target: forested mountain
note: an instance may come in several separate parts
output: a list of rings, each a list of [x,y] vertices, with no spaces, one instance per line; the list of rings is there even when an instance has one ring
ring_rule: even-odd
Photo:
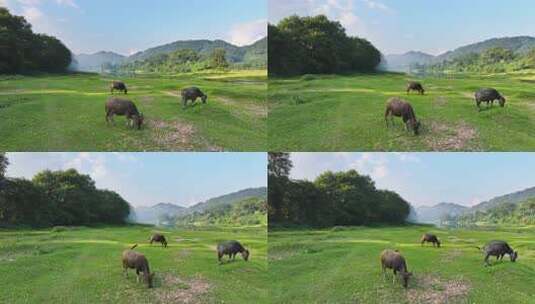
[[[230,205],[237,202],[252,198],[258,198],[266,200],[267,196],[267,187],[261,187],[259,188],[250,188],[213,198],[203,202],[198,203],[190,207],[188,211],[191,212],[201,212],[209,208],[217,206],[226,205]]]
[[[167,203],[162,203],[149,207],[135,207],[135,221],[140,223],[157,224],[164,222],[174,221],[175,218],[187,215],[200,214],[210,210],[214,211],[214,213],[219,213],[223,210],[228,212],[230,207],[237,203],[247,200],[255,200],[266,201],[267,197],[267,188],[263,187],[258,188],[251,188],[242,190],[213,198],[210,199],[204,202],[200,202],[189,207],[183,207],[178,205]]]
[[[385,56],[386,63],[384,64],[387,70],[392,71],[406,72],[410,69],[411,65],[418,64],[428,64],[432,63],[435,58],[435,56],[422,52],[412,51],[402,54],[391,54]]]
[[[179,215],[174,218],[170,219],[169,223],[176,226],[188,226],[195,225],[199,226],[216,225],[232,225],[236,226],[247,225],[267,225],[267,201],[265,197],[251,197],[236,201],[231,204],[212,205],[199,212],[195,212],[184,215]]]
[[[121,64],[125,61],[127,57],[113,52],[102,51],[92,54],[79,54],[74,57],[77,63],[77,69],[81,71],[96,72],[102,71],[101,70],[102,65],[106,63],[114,64]]]
[[[504,195],[499,196],[471,207],[467,207],[456,204],[448,203],[442,203],[429,207],[425,206],[417,208],[417,222],[430,223],[439,225],[456,226],[466,226],[473,225],[477,222],[496,223],[535,223],[535,187]]]
[[[160,203],[153,206],[147,207],[136,207],[134,210],[135,215],[133,219],[135,222],[147,224],[156,224],[167,215],[176,215],[183,214],[188,208],[169,203]]]
[[[465,212],[469,208],[458,204],[452,203],[440,203],[433,206],[421,206],[416,208],[417,216],[417,221],[423,223],[439,224],[442,218],[446,216],[457,216]]]
[[[207,56],[215,49],[224,49],[226,52],[227,61],[231,63],[241,63],[246,62],[246,59],[255,59],[257,53],[267,55],[267,38],[264,38],[249,46],[239,47],[222,40],[194,40],[178,41],[148,49],[144,51],[133,54],[127,58],[127,62],[142,61],[148,59],[156,55],[171,53],[178,50],[192,50],[198,53],[202,56]]]
[[[267,66],[267,37],[256,42],[251,45],[240,47],[221,40],[196,40],[178,41],[139,52],[127,57],[122,55],[111,52],[99,52],[91,55],[81,54],[76,56],[78,70],[85,71],[98,72],[103,70],[112,71],[123,71],[166,72],[187,72],[205,69],[213,67],[210,62],[215,53],[220,52],[228,64],[233,67],[250,67],[261,68]]]
[[[460,47],[436,56],[431,55],[420,52],[411,51],[400,55],[386,55],[386,70],[401,71],[407,72],[412,67],[425,65],[430,66],[435,65],[435,69],[440,70],[474,71],[502,72],[508,70],[517,70],[525,68],[535,68],[535,54],[530,55],[531,51],[535,48],[535,37],[525,36],[494,38]]]
[[[460,47],[452,51],[449,51],[436,57],[434,61],[439,62],[446,60],[450,60],[464,56],[473,53],[479,54],[489,49],[496,48],[501,48],[509,50],[516,54],[525,54],[535,47],[535,37],[523,36],[514,37],[494,38]]]
[[[531,197],[531,198],[513,203],[505,201],[486,209],[464,214],[447,220],[447,224],[451,226],[466,227],[477,225],[497,225],[501,224],[516,225],[535,225],[535,197]]]
[[[523,190],[493,198],[491,200],[483,202],[479,204],[472,207],[470,211],[472,212],[479,211],[484,211],[495,207],[501,204],[507,203],[518,204],[532,198],[535,198],[535,187],[531,187]]]

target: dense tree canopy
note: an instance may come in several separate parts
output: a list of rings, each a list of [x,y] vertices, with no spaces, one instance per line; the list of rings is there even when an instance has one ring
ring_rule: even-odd
[[[9,163],[7,158],[5,154],[5,153],[0,152],[0,179],[2,179],[3,178],[7,167]]]
[[[344,27],[338,22],[330,21],[326,16],[320,15],[313,17],[301,17],[293,15],[282,20],[276,25],[268,25],[268,32],[269,41],[268,48],[268,56],[269,74],[274,75],[291,75],[364,71],[374,70],[379,64],[381,60],[381,54],[369,41],[360,38],[347,36]]]
[[[130,212],[130,206],[120,195],[112,191],[97,189],[92,179],[87,175],[80,174],[74,169],[63,171],[44,171],[36,175],[32,181],[21,179],[6,179],[0,189],[0,225],[25,225],[39,227],[57,225],[83,225],[95,223],[118,224],[124,223]]]
[[[269,222],[276,224],[291,224],[317,226],[350,225],[365,225],[379,223],[388,223],[395,224],[405,222],[410,210],[410,205],[395,192],[377,189],[372,179],[368,176],[360,175],[356,170],[350,170],[346,172],[326,172],[317,177],[313,182],[302,180],[292,180],[288,178],[291,167],[291,162],[287,153],[270,153],[269,160],[268,195],[269,209]],[[275,169],[283,167],[285,170]]]
[[[6,8],[0,7],[0,73],[16,73],[36,71],[46,71],[53,72],[66,70],[70,64],[72,57],[71,53],[65,45],[56,38],[42,34],[34,34],[29,23],[23,17],[11,15]]]

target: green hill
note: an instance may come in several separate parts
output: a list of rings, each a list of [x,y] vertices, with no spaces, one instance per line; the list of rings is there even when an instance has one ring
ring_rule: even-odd
[[[248,63],[256,61],[259,61],[265,64],[267,61],[267,37],[258,41],[251,45],[241,47],[234,45],[222,40],[196,40],[178,41],[149,49],[132,55],[125,60],[128,62],[142,61],[161,54],[168,54],[178,50],[182,50],[187,49],[192,50],[198,53],[202,56],[207,56],[215,49],[221,48],[226,51],[227,60],[231,63]]]
[[[445,53],[440,55],[435,58],[434,62],[441,62],[445,60],[450,60],[464,56],[473,53],[479,54],[489,49],[496,48],[503,48],[511,51],[516,54],[525,54],[535,47],[535,37],[523,36],[519,36],[515,37],[495,38],[476,43],[470,44]]]

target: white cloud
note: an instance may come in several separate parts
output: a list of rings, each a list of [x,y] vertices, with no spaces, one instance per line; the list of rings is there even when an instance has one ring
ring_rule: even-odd
[[[22,14],[31,24],[39,22],[42,18],[43,16],[43,12],[38,8],[34,6],[23,6],[22,9]]]
[[[73,7],[74,8],[79,8],[77,4],[76,4],[74,0],[56,0],[56,3],[60,5],[64,5]]]
[[[267,19],[260,19],[249,22],[237,24],[233,26],[229,34],[229,41],[234,44],[239,46],[248,45],[253,43],[267,35]]]
[[[384,4],[378,1],[374,0],[361,0],[371,9],[376,9],[389,12],[393,12],[393,10],[391,8]]]
[[[5,7],[7,7],[7,1],[5,0],[0,0],[0,6]]]

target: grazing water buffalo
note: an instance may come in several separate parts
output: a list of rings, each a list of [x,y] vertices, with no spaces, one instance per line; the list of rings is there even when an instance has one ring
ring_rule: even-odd
[[[228,241],[222,242],[217,245],[217,250],[218,260],[221,264],[222,263],[221,259],[224,255],[228,255],[229,256],[229,261],[231,260],[230,259],[235,260],[236,253],[240,253],[245,261],[248,261],[249,255],[249,251],[242,246],[238,241],[233,240],[229,241]]]
[[[488,261],[490,256],[496,256],[496,259],[502,260],[504,255],[507,254],[509,255],[512,262],[515,262],[518,257],[518,252],[513,250],[505,241],[498,240],[492,241],[487,244],[482,248],[476,247],[481,250],[485,253],[485,257],[484,261],[486,266],[491,265]]]
[[[420,93],[418,94],[424,95],[425,91],[421,83],[412,81],[408,83],[406,91],[408,95],[410,91],[416,91]]]
[[[142,113],[140,113],[135,105],[132,101],[113,97],[108,100],[105,105],[106,119],[107,124],[111,121],[114,124],[113,115],[126,116],[127,120],[127,125],[131,125],[136,127],[139,131],[143,123],[144,118]]]
[[[206,102],[208,96],[202,92],[199,88],[195,87],[189,87],[191,88],[186,88],[181,90],[182,101],[183,103],[183,108],[185,108],[187,104],[188,101],[191,101],[193,103],[198,99],[196,98],[201,98],[203,103],[207,103]]]
[[[506,100],[498,91],[492,88],[484,88],[482,89],[481,89],[475,93],[475,99],[478,108],[480,112],[481,110],[480,104],[483,102],[486,102],[488,107],[490,101],[492,107],[493,105],[494,100],[498,100],[501,107],[504,107]]]
[[[167,242],[165,236],[161,234],[157,233],[153,235],[150,240],[150,242],[151,246],[153,242],[157,242],[161,243],[162,246],[167,247]]]
[[[138,245],[136,244],[128,250],[126,250],[122,253],[122,257],[123,271],[126,277],[128,277],[128,269],[130,268],[136,270],[137,279],[138,283],[140,279],[140,273],[143,273],[143,280],[145,284],[147,284],[148,288],[152,288],[152,280],[154,276],[154,273],[150,273],[149,265],[148,261],[144,255],[139,253],[132,250]]]
[[[403,287],[407,288],[409,279],[412,275],[412,272],[408,272],[406,262],[404,258],[398,251],[388,250],[384,250],[380,256],[383,275],[385,275],[385,268],[392,269],[394,274],[393,281],[394,283],[397,273],[402,278],[403,282]]]
[[[110,90],[111,94],[113,94],[114,90],[123,91],[125,95],[126,93],[127,95],[127,88],[124,82],[120,81],[112,81],[111,85],[110,86]]]
[[[441,243],[440,242],[436,236],[436,235],[428,233],[426,233],[422,236],[421,241],[421,242],[422,247],[425,242],[429,242],[433,243],[433,247],[435,247],[435,245],[438,247],[440,247]]]
[[[408,132],[411,128],[416,136],[419,134],[420,122],[416,118],[414,111],[411,105],[407,102],[397,97],[392,97],[387,102],[385,114],[385,121],[388,128],[388,118],[390,117],[391,120],[393,120],[393,116],[402,117],[403,121],[405,124]]]

